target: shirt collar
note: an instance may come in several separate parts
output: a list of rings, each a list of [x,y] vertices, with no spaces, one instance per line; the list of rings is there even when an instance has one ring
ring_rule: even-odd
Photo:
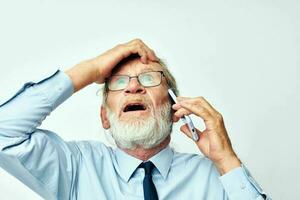
[[[132,156],[128,154],[122,150],[118,148],[116,150],[116,159],[118,164],[120,175],[127,183],[136,169],[143,161]],[[165,180],[167,176],[171,165],[174,153],[171,148],[168,145],[167,147],[149,159],[156,167]]]
[[[168,145],[166,148],[160,151],[160,152],[149,159],[156,167],[160,173],[163,177],[165,179],[166,179],[172,163],[174,153],[170,147]]]

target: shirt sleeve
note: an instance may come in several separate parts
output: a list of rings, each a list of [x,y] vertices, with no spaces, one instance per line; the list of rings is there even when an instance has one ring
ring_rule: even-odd
[[[257,183],[251,175],[249,171],[245,166],[243,163],[241,166],[232,170],[220,177],[219,178],[230,200],[241,200],[239,199],[248,200],[272,200],[262,189]]]
[[[74,157],[76,151],[72,147],[53,132],[37,128],[48,115],[58,106],[74,93],[74,89],[71,79],[63,72],[57,70],[54,74],[37,83],[31,82],[26,83],[12,98],[0,105],[0,167],[7,171],[17,178],[33,190],[46,199],[69,199],[69,196],[72,192],[74,185],[76,167],[76,163]]]

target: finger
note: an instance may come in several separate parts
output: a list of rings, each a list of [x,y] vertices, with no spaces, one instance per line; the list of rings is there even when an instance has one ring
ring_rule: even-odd
[[[197,114],[192,111],[181,106],[180,103],[176,103],[178,104],[174,104],[172,107],[172,108],[177,111],[173,114],[177,117],[181,117],[180,118],[187,115],[194,114],[192,113]],[[201,108],[205,110],[204,111],[210,114],[205,108]]]
[[[148,64],[148,56],[147,52],[143,47],[139,47],[138,52],[138,53],[141,57],[141,62],[144,64]]]
[[[185,97],[179,96],[176,98],[178,102],[179,102],[184,100],[193,99],[189,97]]]
[[[212,107],[204,97],[188,98],[183,97],[181,101],[181,102],[183,101],[190,102],[188,103],[193,104],[201,106],[205,108],[209,111],[211,115],[215,116],[219,115],[219,112]]]
[[[177,122],[181,119],[173,114],[172,116],[172,120],[173,122]]]
[[[147,52],[142,43],[140,42],[135,42],[137,43],[133,43],[131,47],[132,47],[132,51],[135,51],[133,52],[139,54],[144,61],[147,60]]]
[[[142,63],[145,64],[147,64],[147,58],[148,60],[147,56],[148,56],[146,51],[142,46],[138,45],[134,45],[130,47],[130,54],[137,54],[142,58],[140,58]]]
[[[178,102],[185,100],[192,99],[189,97],[184,97],[178,96],[177,98],[176,96],[177,103],[174,103],[172,106],[172,108],[175,110],[179,110],[177,109],[181,108],[181,106]]]
[[[147,54],[145,50],[143,49],[141,45],[138,45],[134,43],[127,43],[123,45],[122,44],[117,46],[118,54],[120,54],[121,58],[118,60],[121,60],[131,55],[132,54],[138,54],[141,58],[142,62],[146,62],[147,58]]]
[[[208,109],[211,113],[215,114],[219,114],[219,113],[207,100],[203,97],[198,97],[199,101],[203,104],[204,107]]]
[[[122,49],[123,53],[123,58],[125,58],[131,55],[132,54],[137,54],[141,57],[141,61],[144,63],[146,62],[147,58],[147,53],[144,47],[144,45],[140,39],[134,39],[122,45],[117,45]]]
[[[148,61],[147,54],[143,55],[141,58],[141,62],[144,64],[148,64]]]
[[[192,133],[190,131],[187,124],[185,124],[181,126],[180,129],[182,132],[190,138],[193,139]],[[196,128],[196,131],[199,137],[200,134],[200,137],[202,132]]]
[[[205,121],[209,121],[213,119],[212,115],[209,112],[205,107],[201,106],[198,105],[187,101],[183,101],[178,103],[184,108],[190,112],[195,114],[196,115],[200,117]]]
[[[151,49],[150,50],[150,54],[149,55],[151,60],[154,61],[158,62],[159,60],[159,59],[156,55],[154,51]]]
[[[186,115],[189,115],[193,113],[189,110],[184,108],[181,108],[177,110],[174,114],[175,116],[180,118]]]
[[[177,110],[181,108],[181,105],[178,103],[176,103],[172,105],[172,109]]]
[[[148,64],[148,56],[149,58],[147,49],[143,44],[142,42],[141,44],[137,44],[136,49],[137,47],[138,53],[141,57],[141,62],[144,64]]]
[[[205,115],[207,115],[209,118],[206,120],[211,119],[212,119],[212,117],[210,113],[206,110],[207,109],[202,107],[202,109],[200,105],[197,110],[203,110],[203,112],[201,116],[199,116],[200,115],[191,110],[183,107],[180,107],[179,110],[178,108],[174,114],[177,117],[181,117],[179,118],[192,114],[196,114],[198,116],[204,119],[205,120],[202,116]]]
[[[138,39],[137,38],[137,42],[140,43],[141,43],[142,46],[146,52],[147,56],[148,59],[153,61],[157,61],[159,60],[158,58],[152,49],[149,48],[142,40]]]
[[[180,127],[181,132],[182,132],[190,138],[192,138],[192,134],[189,130],[187,124],[185,124]]]
[[[152,49],[150,49],[146,44],[144,47],[146,50],[147,54],[147,58],[152,61],[157,62],[159,61],[158,57],[157,57]]]
[[[154,51],[149,48],[143,41],[139,39],[135,39],[130,42],[130,45],[132,45],[136,47],[137,49],[141,49],[143,53],[143,56],[142,56],[139,54],[142,58],[141,57],[141,61],[145,64],[147,64],[148,59],[154,61],[158,61],[158,59],[155,54]]]

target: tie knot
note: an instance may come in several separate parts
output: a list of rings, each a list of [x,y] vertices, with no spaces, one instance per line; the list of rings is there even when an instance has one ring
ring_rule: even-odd
[[[147,175],[151,175],[153,170],[155,167],[155,165],[150,161],[146,161],[148,162],[144,162],[139,165],[140,168],[144,168],[146,176]]]

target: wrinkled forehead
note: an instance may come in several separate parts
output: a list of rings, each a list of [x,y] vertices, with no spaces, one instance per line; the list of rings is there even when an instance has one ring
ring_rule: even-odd
[[[128,75],[133,76],[139,74],[143,72],[152,71],[161,71],[162,69],[161,65],[157,62],[148,61],[148,63],[147,64],[143,64],[140,59],[141,58],[135,58],[119,65],[113,70],[112,75]]]

